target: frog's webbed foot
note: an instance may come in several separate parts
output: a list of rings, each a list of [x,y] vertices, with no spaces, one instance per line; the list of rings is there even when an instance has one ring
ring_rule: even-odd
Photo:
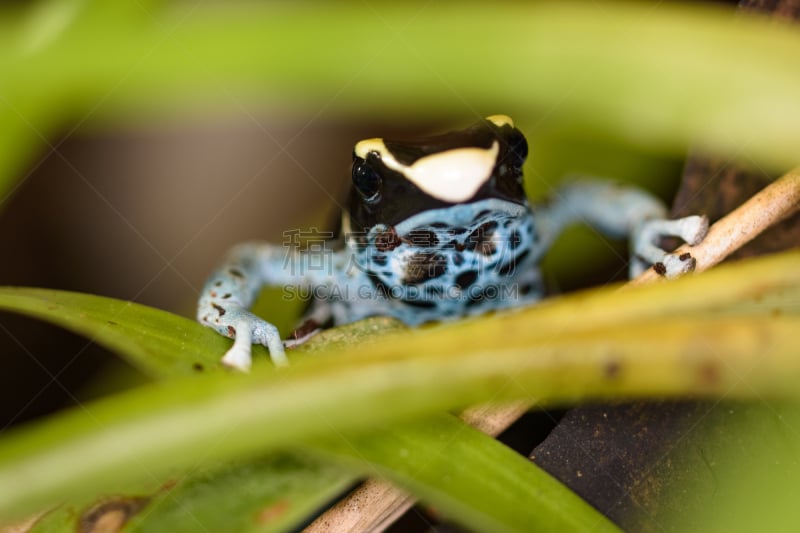
[[[223,365],[244,372],[250,371],[252,361],[251,352],[251,344],[262,344],[268,348],[273,363],[277,366],[286,366],[288,362],[285,353],[284,346],[277,328],[238,305],[231,303],[224,307],[218,304],[210,303],[213,312],[205,312],[202,300],[198,314],[200,322],[211,327],[223,335],[235,339],[232,347],[226,352],[221,361]]]
[[[694,270],[697,262],[690,253],[676,254],[667,252],[659,247],[656,243],[663,237],[678,237],[690,245],[696,245],[704,239],[708,230],[709,223],[706,216],[689,216],[683,218],[671,220],[657,219],[644,220],[631,235],[632,248],[630,270],[630,277],[635,278],[652,265],[657,273],[669,279],[678,277]]]

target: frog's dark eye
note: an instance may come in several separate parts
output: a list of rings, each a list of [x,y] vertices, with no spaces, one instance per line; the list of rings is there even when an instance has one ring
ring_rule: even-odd
[[[355,188],[365,201],[373,203],[379,200],[382,181],[378,174],[364,159],[356,158],[353,164],[352,171],[352,181]]]
[[[515,130],[508,136],[508,144],[509,150],[512,155],[512,159],[516,167],[521,168],[528,155],[528,144],[523,134],[519,130]]]

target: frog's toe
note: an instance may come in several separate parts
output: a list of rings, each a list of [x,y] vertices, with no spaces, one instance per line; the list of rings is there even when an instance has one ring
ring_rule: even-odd
[[[663,237],[677,237],[690,245],[699,244],[706,236],[709,226],[708,217],[695,215],[676,219],[652,219],[643,221],[633,236],[634,251],[640,255],[643,250],[646,257],[656,242]]]
[[[251,354],[249,345],[245,346],[236,342],[225,354],[221,360],[221,363],[225,366],[234,370],[245,372],[249,372],[252,362]]]
[[[696,267],[696,260],[690,253],[674,254],[665,254],[663,259],[653,265],[655,271],[660,275],[666,278],[670,279],[678,277],[688,273],[694,271]]]
[[[251,324],[249,320],[244,319],[236,322],[236,325],[228,328],[228,334],[235,336],[233,346],[226,352],[221,361],[224,366],[244,372],[249,372],[252,363],[251,348],[253,340],[253,333]]]
[[[253,343],[262,344],[268,348],[272,362],[276,366],[287,366],[289,363],[285,353],[284,344],[278,330],[274,325],[259,319],[253,327]]]
[[[694,215],[675,220],[677,232],[675,236],[679,237],[688,244],[692,246],[696,245],[702,242],[708,232],[709,226],[709,219],[704,215]]]

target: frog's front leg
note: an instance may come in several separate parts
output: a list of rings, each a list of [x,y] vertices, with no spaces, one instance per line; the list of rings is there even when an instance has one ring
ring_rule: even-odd
[[[708,220],[703,216],[692,216],[668,221],[666,205],[644,190],[600,179],[578,179],[569,182],[557,191],[551,204],[535,213],[542,243],[546,248],[567,225],[581,222],[586,223],[612,238],[629,237],[631,245],[630,277],[635,277],[652,264],[665,277],[675,277],[694,269],[693,258],[669,253],[658,247],[657,242],[662,237],[678,237],[690,244],[697,244],[704,238],[708,228]]]
[[[234,247],[228,254],[221,267],[211,275],[203,289],[198,303],[197,318],[202,324],[212,328],[222,335],[235,339],[234,344],[221,360],[224,365],[244,371],[250,370],[251,362],[251,344],[261,344],[267,347],[274,363],[279,366],[287,364],[283,342],[276,327],[248,311],[262,287],[266,285],[288,285],[299,286],[309,283],[308,272],[302,255],[286,247],[265,243],[247,243]]]

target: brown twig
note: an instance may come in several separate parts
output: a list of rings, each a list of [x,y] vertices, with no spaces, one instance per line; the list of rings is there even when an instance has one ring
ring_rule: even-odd
[[[676,250],[675,254],[691,253],[697,262],[695,272],[701,272],[717,264],[770,226],[800,210],[800,168],[791,171],[765,188],[712,226],[703,242],[693,247],[683,246]],[[303,533],[320,533],[325,532],[342,533],[379,532],[385,529],[414,504],[414,497],[384,481],[370,479],[332,507],[305,529]],[[492,436],[497,436],[521,416],[531,406],[523,402],[502,406],[475,406],[464,411],[460,417],[470,425]],[[642,285],[663,279],[651,268],[625,287]]]

